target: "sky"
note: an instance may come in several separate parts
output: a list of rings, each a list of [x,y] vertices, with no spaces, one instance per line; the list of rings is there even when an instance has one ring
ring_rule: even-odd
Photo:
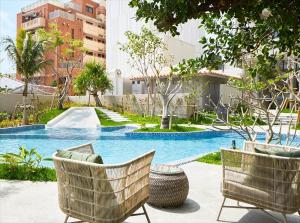
[[[16,35],[16,17],[17,13],[21,11],[21,8],[31,3],[36,2],[36,0],[0,0],[0,40],[4,37],[9,36],[14,38]],[[0,51],[0,73],[15,73],[15,67],[7,58],[7,56],[2,47],[1,46]]]

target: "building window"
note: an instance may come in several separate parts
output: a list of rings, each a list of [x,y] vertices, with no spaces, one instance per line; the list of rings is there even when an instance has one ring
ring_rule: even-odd
[[[93,25],[93,23],[86,21],[87,24],[92,25]]]
[[[86,12],[91,13],[93,13],[93,7],[86,5]]]
[[[94,38],[87,36],[85,38],[90,40],[94,40],[92,39]]]
[[[137,81],[137,84],[140,84],[140,81]]]
[[[89,52],[89,51],[85,53],[88,55],[89,55],[93,56],[93,52]]]
[[[135,81],[132,81],[132,84],[135,84]]]

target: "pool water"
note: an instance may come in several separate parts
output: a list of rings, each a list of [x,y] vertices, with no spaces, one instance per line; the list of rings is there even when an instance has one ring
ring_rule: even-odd
[[[87,143],[92,143],[96,153],[101,155],[105,163],[118,163],[125,162],[135,157],[152,150],[156,151],[153,163],[166,163],[181,160],[219,150],[220,147],[230,147],[232,144],[232,140],[235,140],[237,147],[241,148],[244,140],[237,133],[231,132],[204,131],[199,133],[194,133],[176,134],[172,133],[156,134],[149,134],[141,133],[137,134],[131,133],[133,127],[126,127],[122,128],[81,129],[41,129],[29,130],[6,134],[0,134],[0,153],[11,152],[18,152],[18,148],[24,145],[27,149],[36,148],[43,157],[50,157],[57,149],[63,149]],[[53,164],[45,161],[42,165],[52,166]]]

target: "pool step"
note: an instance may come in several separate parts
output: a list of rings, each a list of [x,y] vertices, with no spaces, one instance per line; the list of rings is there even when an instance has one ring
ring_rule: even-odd
[[[124,122],[129,121],[129,119],[125,117],[124,117],[118,113],[107,109],[100,107],[95,108],[99,110],[109,117],[112,121],[117,122]]]

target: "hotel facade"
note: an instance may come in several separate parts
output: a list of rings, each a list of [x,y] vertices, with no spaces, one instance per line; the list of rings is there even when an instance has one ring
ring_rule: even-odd
[[[72,76],[75,77],[79,73],[84,63],[94,60],[106,64],[106,15],[105,2],[100,4],[91,0],[73,0],[63,3],[62,1],[54,0],[41,0],[22,8],[20,13],[17,14],[17,29],[21,28],[27,31],[34,31],[40,28],[44,28],[46,30],[50,30],[50,24],[56,24],[62,35],[68,35],[73,39],[81,40],[86,51],[85,53],[77,52],[76,59],[80,61],[79,66],[73,69]],[[63,45],[56,50],[46,54],[46,59],[51,60],[55,70],[62,74],[66,74],[66,66],[73,61],[63,59]],[[56,82],[59,81],[53,71],[53,67],[49,66],[47,68],[34,76],[31,82],[41,85],[52,85]],[[22,79],[17,73],[17,79],[21,80]]]

